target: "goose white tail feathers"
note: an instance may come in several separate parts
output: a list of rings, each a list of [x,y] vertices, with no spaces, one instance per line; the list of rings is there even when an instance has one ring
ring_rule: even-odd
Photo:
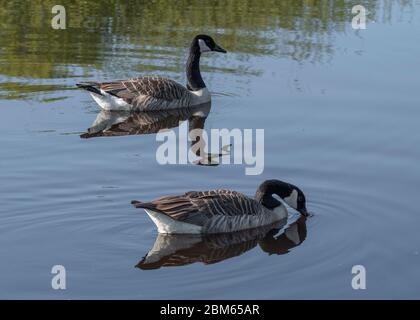
[[[202,227],[197,225],[176,220],[171,217],[163,212],[157,210],[155,205],[149,202],[149,203],[137,201],[135,200],[131,202],[135,208],[143,208],[148,215],[155,224],[157,228],[159,233],[164,234],[202,234]]]

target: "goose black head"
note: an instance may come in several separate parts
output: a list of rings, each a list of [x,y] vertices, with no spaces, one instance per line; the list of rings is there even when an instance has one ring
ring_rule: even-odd
[[[226,53],[226,50],[219,46],[210,36],[206,35],[197,35],[194,39],[192,45],[192,46],[197,48],[201,52],[200,53],[213,51],[217,52]]]
[[[271,195],[275,194],[278,195],[285,203],[302,214],[304,216],[309,216],[306,207],[306,201],[305,196],[301,190],[297,187],[289,183],[283,182],[279,180],[268,180],[261,184],[257,191],[255,196],[256,200],[269,209],[273,209],[282,204]]]

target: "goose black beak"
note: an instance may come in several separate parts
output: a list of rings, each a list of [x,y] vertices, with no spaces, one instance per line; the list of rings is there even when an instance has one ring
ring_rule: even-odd
[[[216,43],[215,46],[213,49],[213,51],[224,53],[227,53],[227,51],[218,45]]]

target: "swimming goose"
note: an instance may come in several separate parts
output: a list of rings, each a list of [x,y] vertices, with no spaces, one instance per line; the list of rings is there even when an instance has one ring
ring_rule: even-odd
[[[226,50],[217,45],[211,37],[206,35],[198,35],[193,40],[190,47],[189,57],[187,62],[186,69],[188,83],[187,88],[172,80],[157,76],[146,76],[124,80],[108,82],[84,82],[76,84],[79,87],[88,91],[101,108],[107,110],[137,110],[141,111],[150,110],[164,110],[185,107],[189,107],[209,102],[211,98],[210,94],[201,76],[199,65],[201,53],[212,51],[226,53]]]
[[[232,232],[260,227],[271,224],[277,221],[287,218],[288,212],[284,203],[298,211],[303,215],[307,217],[306,202],[305,197],[302,191],[294,185],[277,180],[267,180],[259,186],[254,199],[235,191],[226,190],[200,191],[193,191],[177,196],[167,196],[148,202],[131,201],[136,208],[143,208],[156,225],[159,233],[174,234],[203,234]],[[272,196],[277,195],[281,198],[281,202]]]

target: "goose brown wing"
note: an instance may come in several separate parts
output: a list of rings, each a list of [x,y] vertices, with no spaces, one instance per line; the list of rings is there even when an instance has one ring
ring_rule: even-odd
[[[227,190],[213,190],[200,192],[192,191],[179,196],[172,196],[160,198],[148,203],[134,203],[135,207],[154,210],[165,214],[176,220],[202,225],[206,220],[215,216],[227,216],[250,215],[255,215],[261,213],[262,209],[260,204],[254,200],[238,192]]]
[[[163,77],[144,76],[142,77],[103,83],[100,84],[100,89],[114,96],[121,98],[129,104],[133,104],[139,96],[147,96],[158,99],[168,101],[178,100],[181,99],[190,93],[185,87],[174,81]]]

